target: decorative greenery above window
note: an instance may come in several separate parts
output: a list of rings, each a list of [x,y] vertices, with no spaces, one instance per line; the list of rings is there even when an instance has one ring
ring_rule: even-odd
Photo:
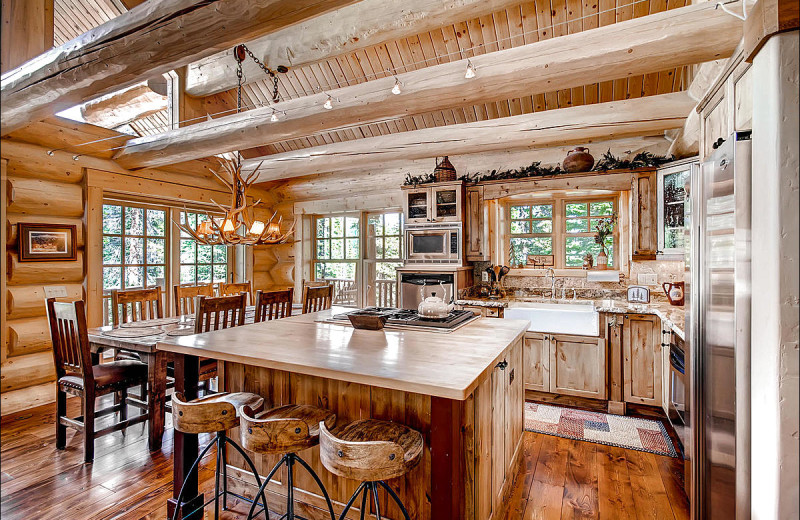
[[[582,268],[584,255],[591,253],[595,259],[601,250],[601,245],[594,242],[595,228],[602,218],[616,214],[616,197],[607,196],[602,198],[561,198],[555,197],[551,200],[519,203],[515,202],[508,205],[509,225],[508,258],[511,266],[526,265],[528,255],[554,255],[553,268]],[[616,267],[617,261],[618,230],[605,240],[606,249],[609,259],[609,267]]]

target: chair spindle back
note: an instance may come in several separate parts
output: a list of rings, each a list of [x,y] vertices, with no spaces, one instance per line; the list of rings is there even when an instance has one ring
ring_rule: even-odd
[[[267,292],[257,291],[255,301],[255,315],[254,322],[266,321],[288,317],[292,315],[293,288],[288,290]]]
[[[111,295],[112,307],[112,323],[115,328],[124,323],[133,322],[164,317],[163,301],[160,288],[156,287],[148,289],[120,290],[113,290]]]
[[[322,287],[313,287],[305,286],[303,289],[303,307],[302,312],[305,313],[313,312],[330,309],[331,307],[333,291],[333,285],[330,284]]]
[[[200,333],[232,327],[244,325],[247,297],[245,293],[231,296],[213,297],[199,296],[196,314],[195,325],[195,333]]]
[[[196,297],[200,296],[213,297],[213,285],[207,283],[206,285],[186,286],[174,285],[174,295],[176,316],[195,314],[196,310],[195,301]]]
[[[92,361],[87,332],[85,305],[82,300],[68,303],[62,302],[56,302],[55,298],[49,298],[47,302],[48,316],[57,378],[70,374],[81,375],[85,379],[93,380]]]

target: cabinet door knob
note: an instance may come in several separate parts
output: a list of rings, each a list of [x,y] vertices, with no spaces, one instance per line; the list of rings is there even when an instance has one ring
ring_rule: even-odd
[[[508,361],[504,360],[500,362],[495,366],[501,370],[505,370],[508,365]]]

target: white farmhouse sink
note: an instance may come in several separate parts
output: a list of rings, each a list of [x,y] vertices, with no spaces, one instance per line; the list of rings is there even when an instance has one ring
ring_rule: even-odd
[[[587,336],[599,336],[599,313],[595,310],[593,302],[581,303],[550,303],[528,302],[511,302],[504,312],[504,319],[522,319],[530,321],[529,331],[545,333],[582,335]]]

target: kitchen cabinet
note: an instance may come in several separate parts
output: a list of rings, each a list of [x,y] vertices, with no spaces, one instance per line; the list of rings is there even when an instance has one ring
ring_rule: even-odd
[[[473,305],[457,305],[456,308],[464,310],[469,310],[476,314],[480,315],[487,318],[503,318],[504,314],[504,309],[501,307],[488,307]]]
[[[524,421],[523,350],[523,342],[519,341],[507,349],[492,371],[490,376],[475,392],[475,404],[476,414],[480,411],[491,414],[485,417],[476,415],[475,433],[475,447],[476,455],[482,462],[475,467],[475,484],[492,493],[476,493],[476,518],[496,518],[495,514],[503,509],[503,497],[514,476],[506,471],[520,453]]]
[[[562,335],[550,335],[550,384],[551,392],[561,394],[602,399],[606,399],[606,343],[604,338]]]
[[[662,381],[663,377],[662,366],[661,322],[658,316],[638,314],[625,314],[623,320],[622,340],[623,352],[623,395],[626,402],[656,406],[662,406]]]
[[[658,247],[657,218],[657,209],[658,205],[657,194],[657,175],[655,170],[651,171],[633,173],[631,195],[631,248],[633,260],[655,260]]]
[[[524,337],[525,389],[559,394],[602,399],[606,399],[606,343],[605,338],[559,334],[558,335],[529,333]]]
[[[530,390],[546,392],[550,392],[550,348],[549,341],[543,334],[535,333],[526,333],[524,342],[525,389]]]
[[[406,223],[457,222],[462,222],[463,218],[464,187],[462,181],[435,183],[423,186],[411,187],[404,186],[404,214]]]
[[[488,238],[488,209],[484,203],[483,198],[484,186],[472,186],[466,189],[466,203],[465,207],[466,219],[465,229],[466,241],[466,259],[470,261],[487,261],[491,258],[489,257]]]

